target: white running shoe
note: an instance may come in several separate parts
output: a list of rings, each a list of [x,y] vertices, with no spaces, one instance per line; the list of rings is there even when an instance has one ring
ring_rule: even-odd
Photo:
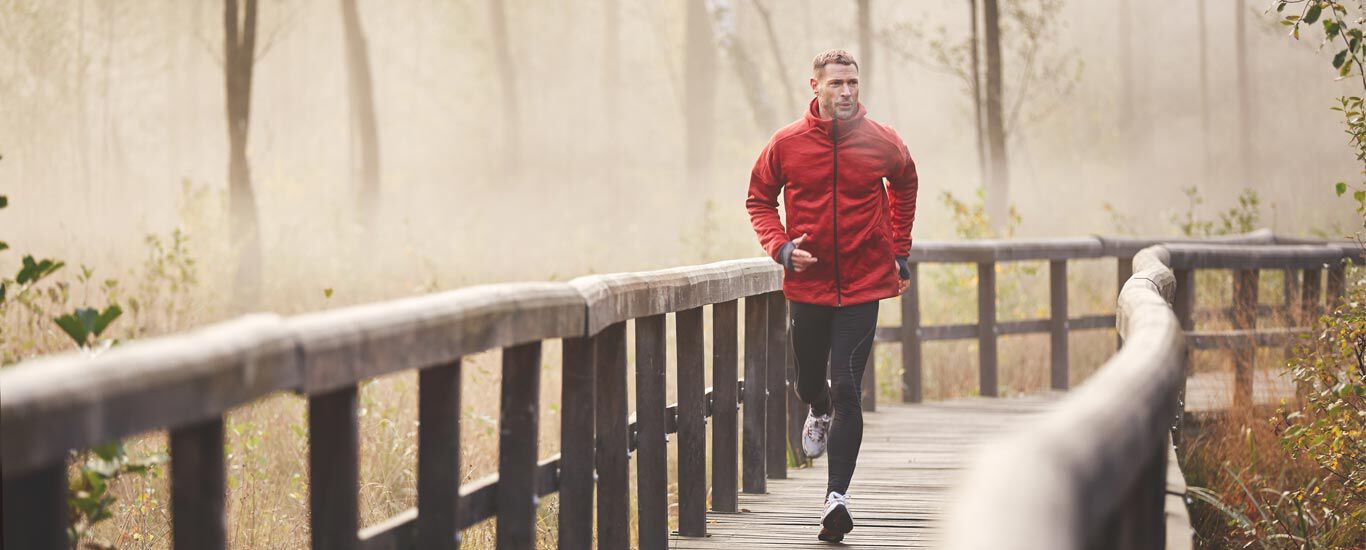
[[[831,419],[831,415],[815,416],[814,411],[810,411],[805,422],[802,434],[802,449],[806,456],[813,459],[823,455],[826,449]]]
[[[853,530],[854,525],[847,507],[848,497],[836,492],[830,492],[827,496],[823,515],[821,519],[821,529],[817,539],[828,542],[841,542],[846,534]]]

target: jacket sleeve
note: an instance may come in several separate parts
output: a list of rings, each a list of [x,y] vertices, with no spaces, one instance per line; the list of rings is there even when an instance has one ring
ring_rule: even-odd
[[[889,180],[888,192],[894,232],[892,245],[897,256],[908,256],[912,245],[912,232],[916,211],[918,188],[918,177],[914,161],[911,157],[905,145],[898,136],[895,141],[899,155],[899,160],[895,165]]]
[[[776,261],[782,263],[780,257],[783,246],[789,241],[777,210],[778,200],[786,180],[782,173],[775,142],[771,141],[764,148],[752,169],[746,204],[753,228],[761,245],[768,255]]]

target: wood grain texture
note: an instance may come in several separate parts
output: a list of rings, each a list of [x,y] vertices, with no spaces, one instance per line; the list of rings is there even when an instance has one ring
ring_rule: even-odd
[[[678,478],[679,533],[684,536],[699,537],[706,535],[707,481],[705,403],[705,345],[703,327],[703,311],[700,307],[676,313],[676,351],[677,357],[676,386],[678,398],[677,418],[678,430],[677,458]],[[667,546],[667,539],[662,540],[661,548]]]
[[[624,321],[609,326],[594,337],[597,384],[596,409],[597,448],[596,465],[598,476],[597,499],[597,540],[599,550],[624,550],[630,544],[630,471],[627,391],[626,330]]]
[[[593,340],[586,338],[567,338],[562,341],[561,435],[560,504],[558,527],[559,549],[590,548],[593,536],[595,427],[595,373]]]
[[[224,427],[222,417],[195,425],[173,429],[170,434],[171,474],[172,539],[175,547],[211,550],[227,548],[227,518],[225,513],[226,475],[224,460]]]
[[[350,386],[327,393],[310,396],[308,413],[309,429],[310,522],[313,548],[317,550],[346,550],[358,547],[359,509],[359,453],[357,405],[358,387]]]
[[[738,301],[731,300],[713,305],[712,341],[713,347],[713,401],[714,405],[712,431],[712,509],[721,512],[737,512],[738,471],[739,459],[738,448],[738,372],[739,356],[738,333]]]
[[[743,413],[742,490],[748,493],[765,493],[766,465],[765,443],[766,431],[766,412],[767,326],[767,300],[763,295],[745,298],[744,365],[744,376]]]
[[[454,525],[459,511],[460,467],[461,360],[457,359],[452,362],[423,369],[419,374],[419,399],[417,506],[421,513],[418,520],[418,544],[423,550],[454,549],[459,547],[459,532]]]
[[[648,272],[614,274],[583,277],[572,280],[569,284],[579,291],[587,305],[587,332],[592,334],[613,323],[641,317],[674,312],[780,290],[782,267],[768,258],[754,258]]]
[[[668,512],[668,438],[666,434],[666,383],[667,345],[666,318],[664,313],[640,318],[634,321],[635,335],[635,391],[637,494],[637,538],[640,548],[665,548],[669,531]]]
[[[541,342],[537,341],[504,348],[502,356],[502,374],[500,383],[499,456],[499,486],[497,492],[496,548],[508,550],[534,547],[536,540],[536,511],[539,501],[535,486],[535,476],[526,474],[536,471],[539,430],[539,399],[541,363]]]

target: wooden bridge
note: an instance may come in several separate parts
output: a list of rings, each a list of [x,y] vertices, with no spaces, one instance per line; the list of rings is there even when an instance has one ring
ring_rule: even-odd
[[[558,543],[561,548],[755,548],[811,544],[824,483],[823,467],[789,471],[786,457],[803,412],[787,385],[786,303],[780,291],[781,269],[765,258],[651,272],[584,277],[567,283],[527,283],[484,286],[291,318],[256,314],[182,335],[129,343],[92,360],[72,354],[38,359],[0,370],[0,459],[4,548],[65,548],[68,452],[157,429],[170,430],[172,535],[176,548],[226,547],[223,415],[231,408],[285,390],[308,396],[311,545],[316,549],[455,548],[463,529],[496,516],[499,548],[533,547],[538,497],[559,492]],[[1191,544],[1170,447],[1180,427],[1192,348],[1231,348],[1235,355],[1232,402],[1249,404],[1256,396],[1253,354],[1257,346],[1283,346],[1303,328],[1257,328],[1261,318],[1292,318],[1300,324],[1345,294],[1345,263],[1363,261],[1357,248],[1257,233],[1203,242],[1092,238],[916,244],[912,263],[973,263],[979,271],[977,324],[921,326],[918,276],[901,301],[903,326],[880,328],[878,340],[901,342],[905,402],[870,413],[853,494],[857,527],[846,543],[868,547],[1031,548],[1180,548]],[[358,520],[357,385],[371,377],[419,369],[418,506],[364,530]],[[473,483],[459,483],[461,356],[502,348],[499,473]],[[943,339],[977,339],[981,398],[934,404],[921,403],[922,344]],[[1035,332],[1050,334],[1052,393],[1027,399],[997,399],[997,337]],[[1049,261],[1051,314],[1047,319],[999,322],[995,312],[997,262]],[[1067,261],[1114,257],[1122,285],[1115,316],[1068,316]],[[538,443],[539,401],[542,342],[559,338],[563,347],[560,455],[541,457]],[[1069,331],[1116,327],[1125,344],[1086,384],[1067,392]],[[1198,269],[1234,270],[1234,308],[1197,312],[1194,275]],[[678,434],[678,531],[669,533],[667,434]],[[1258,272],[1285,270],[1285,303],[1258,304]],[[676,404],[666,405],[666,358],[676,353]],[[1201,317],[1230,317],[1233,331],[1197,331]],[[1196,378],[1189,395],[1212,407],[1217,393]],[[635,372],[627,372],[627,322],[634,323]],[[631,462],[636,469],[636,533],[631,533]],[[674,345],[670,347],[665,316],[675,315]],[[634,404],[627,391],[634,374]]]

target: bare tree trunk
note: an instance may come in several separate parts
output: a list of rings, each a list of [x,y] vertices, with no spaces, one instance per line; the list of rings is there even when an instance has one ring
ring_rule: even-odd
[[[491,20],[491,28],[495,59],[500,82],[503,107],[503,128],[504,142],[501,171],[503,176],[515,178],[517,161],[520,157],[520,113],[515,68],[511,54],[506,17],[502,0],[488,0]]]
[[[687,184],[694,189],[710,184],[714,129],[715,77],[716,55],[713,35],[705,0],[688,0],[686,5],[685,100],[685,152]]]
[[[979,28],[979,13],[977,7],[977,0],[967,0],[970,8],[971,32],[971,52],[972,92],[975,120],[975,133],[979,164],[979,176],[984,185],[988,178],[988,172],[986,140],[984,130],[982,106],[983,102],[981,86],[979,43],[980,45]]]
[[[984,15],[987,77],[986,98],[987,131],[990,149],[991,175],[986,184],[986,208],[993,228],[999,231],[1006,226],[1009,204],[1009,176],[1002,106],[1002,72],[998,0],[984,0]]]
[[[359,173],[355,176],[357,180],[357,213],[362,229],[373,229],[380,198],[380,148],[373,88],[373,82],[366,41],[355,0],[340,0],[344,31],[348,73],[351,128],[359,150]]]
[[[859,64],[860,102],[866,103],[870,88],[873,60],[872,33],[870,27],[871,9],[870,0],[857,0],[857,28],[859,48],[858,58]]]
[[[1206,14],[1205,1],[1196,1],[1199,45],[1199,63],[1201,134],[1202,154],[1202,172],[1205,180],[1208,180],[1211,173],[1210,142],[1210,126],[1207,45]]]
[[[781,87],[785,92],[788,105],[797,112],[801,111],[804,106],[798,98],[795,91],[798,87],[799,83],[793,79],[783,59],[777,35],[771,20],[771,14],[761,0],[750,0],[760,15],[763,22],[777,73],[781,82]]]
[[[1127,157],[1132,142],[1129,137],[1134,129],[1133,104],[1134,70],[1133,66],[1131,17],[1130,0],[1118,0],[1118,32],[1120,83],[1118,112],[1119,118],[1118,125],[1121,135],[1121,146]]]
[[[238,264],[234,282],[236,299],[239,309],[253,308],[259,300],[261,273],[261,246],[257,207],[252,187],[249,162],[246,154],[250,117],[251,88],[254,68],[257,13],[257,0],[245,0],[245,10],[239,10],[239,0],[224,0],[226,112],[230,148],[228,174],[229,186],[230,227],[234,250],[238,255]]]
[[[730,0],[711,0],[712,16],[717,43],[727,52],[734,70],[751,110],[754,122],[761,132],[769,133],[775,130],[777,126],[775,116],[764,91],[757,66],[749,54],[737,30],[734,7]]]
[[[1251,109],[1249,70],[1247,60],[1247,44],[1246,13],[1248,9],[1243,0],[1234,1],[1236,42],[1235,52],[1236,64],[1238,123],[1238,169],[1236,173],[1239,178],[1238,185],[1248,187],[1250,175],[1256,172],[1249,169],[1249,163],[1254,162],[1251,150],[1251,133],[1254,128]]]

